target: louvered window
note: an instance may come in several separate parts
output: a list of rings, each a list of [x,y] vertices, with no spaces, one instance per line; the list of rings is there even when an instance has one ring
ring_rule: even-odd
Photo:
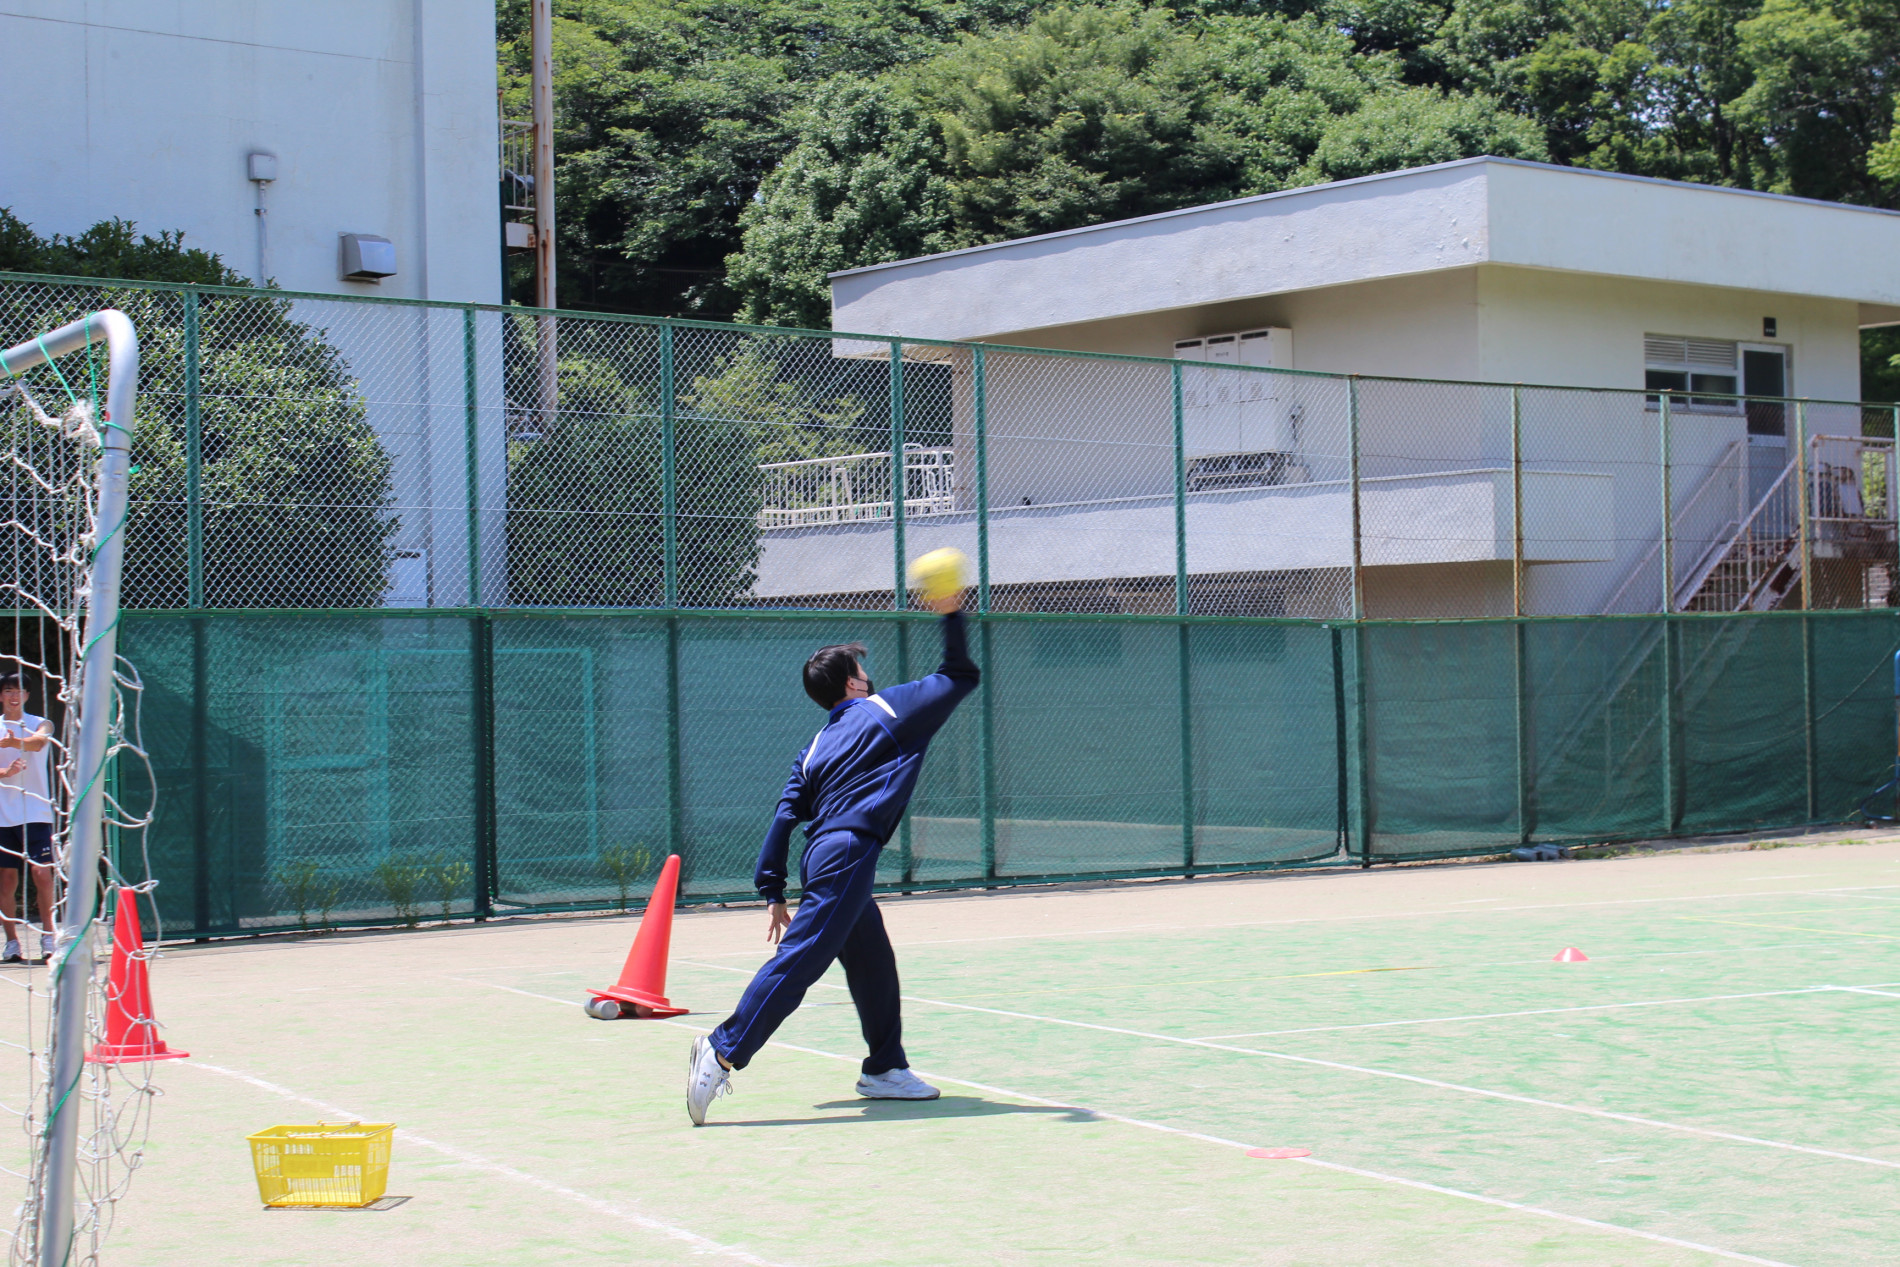
[[[1738,390],[1738,344],[1733,341],[1649,334],[1644,337],[1645,385],[1653,393],[1672,392],[1672,405],[1704,412],[1739,413],[1739,403],[1731,398]],[[1648,398],[1652,408],[1658,404],[1660,396],[1653,394]]]

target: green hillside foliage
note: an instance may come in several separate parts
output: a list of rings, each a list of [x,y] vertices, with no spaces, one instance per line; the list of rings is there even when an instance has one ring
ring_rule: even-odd
[[[1020,0],[555,0],[561,305],[823,327],[828,322],[827,271],[1189,205],[1486,153],[1886,207],[1900,206],[1900,138],[1895,132],[1900,10],[1891,0],[1178,0],[1174,3],[1039,3]],[[526,0],[501,0],[499,75],[511,114],[527,115]],[[1869,380],[1893,369],[1870,339]],[[528,298],[526,262],[515,262],[516,297]]]

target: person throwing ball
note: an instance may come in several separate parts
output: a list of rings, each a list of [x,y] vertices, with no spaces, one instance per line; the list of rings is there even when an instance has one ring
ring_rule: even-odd
[[[829,715],[825,725],[795,761],[760,851],[754,884],[768,903],[768,941],[779,943],[776,954],[758,970],[731,1016],[709,1035],[695,1038],[691,1050],[687,1097],[691,1122],[702,1126],[713,1098],[730,1092],[730,1070],[744,1068],[836,959],[842,963],[869,1050],[855,1088],[861,1097],[929,1101],[940,1093],[911,1072],[901,1041],[900,991],[894,953],[872,893],[879,855],[905,813],[930,740],[979,681],[979,670],[968,654],[965,620],[961,612],[961,555],[920,561],[913,574],[928,607],[942,614],[943,660],[936,673],[877,693],[862,664],[865,648],[857,643],[822,647],[803,666],[804,690]],[[809,822],[801,869],[802,898],[793,917],[785,903],[788,848],[793,828]]]

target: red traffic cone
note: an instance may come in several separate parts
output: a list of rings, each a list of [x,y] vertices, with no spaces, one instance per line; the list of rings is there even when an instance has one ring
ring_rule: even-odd
[[[1588,962],[1588,957],[1580,949],[1573,947],[1567,947],[1554,957],[1555,962],[1565,963]]]
[[[130,1063],[187,1057],[189,1052],[170,1050],[159,1036],[153,1015],[148,974],[148,960],[144,953],[137,906],[137,890],[128,887],[120,889],[114,929],[112,957],[105,1003],[106,1038],[85,1057],[89,1062],[107,1064]]]
[[[688,1014],[690,1009],[673,1006],[664,994],[672,922],[677,893],[680,857],[672,854],[663,866],[617,984],[607,989],[589,992],[593,1000],[586,1006],[589,1014],[601,1020],[630,1015],[637,1019],[656,1019]]]

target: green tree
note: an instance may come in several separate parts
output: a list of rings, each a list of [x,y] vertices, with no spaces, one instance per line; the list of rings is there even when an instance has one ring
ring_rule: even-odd
[[[742,249],[728,260],[727,283],[740,299],[737,320],[818,328],[830,325],[830,294],[825,275],[840,269],[919,256],[949,248],[950,198],[937,135],[916,106],[884,84],[834,83],[821,88],[796,124],[803,139],[763,184],[759,197],[742,216]]]
[[[1430,88],[1404,88],[1372,96],[1358,111],[1336,118],[1321,139],[1303,173],[1312,181],[1339,180],[1482,154],[1538,160],[1548,158],[1541,129],[1531,121],[1502,110],[1494,100],[1484,94],[1450,95]]]
[[[562,306],[666,314],[728,315],[735,304],[724,282],[724,259],[739,246],[739,218],[766,176],[798,141],[791,121],[816,88],[832,80],[868,80],[886,69],[925,57],[956,37],[992,22],[1016,22],[1037,6],[1033,0],[563,0],[555,17],[557,188],[561,205],[559,278]],[[498,12],[500,77],[508,109],[526,117],[529,63],[526,0],[502,0]]]
[[[743,249],[728,260],[728,277],[749,320],[818,326],[829,316],[828,271],[1161,211],[1312,182],[1489,152],[1539,158],[1545,153],[1537,127],[1483,95],[1461,97],[1404,85],[1400,60],[1389,51],[1357,54],[1349,37],[1314,17],[1209,15],[1186,18],[1172,11],[1122,4],[1049,8],[1022,27],[972,36],[929,60],[890,72],[875,84],[821,93],[801,118],[802,141],[766,182],[743,218]]]
[[[390,460],[366,420],[363,398],[345,363],[321,331],[293,318],[291,302],[260,292],[202,297],[199,330],[205,602],[214,607],[376,606],[386,587],[386,541],[398,524],[389,514]],[[187,452],[183,403],[185,344],[183,299],[175,292],[106,286],[91,290],[23,284],[0,290],[0,338],[11,342],[109,305],[128,312],[141,344],[141,397],[136,431],[123,600],[128,607],[177,607],[188,602]],[[129,221],[105,221],[74,237],[43,237],[0,208],[0,267],[13,271],[239,286],[247,283],[210,253],[185,247],[180,234],[140,235]]]
[[[628,359],[624,342],[615,349],[582,347],[560,361],[560,407],[546,424],[510,443],[507,522],[510,602],[524,605],[659,606],[664,604],[663,464],[660,403],[655,385],[631,369],[655,351],[649,344]],[[739,338],[708,332],[699,342],[683,332],[675,416],[678,585],[683,606],[725,606],[746,597],[756,576],[764,463],[863,451],[887,442],[886,421],[867,425],[869,386],[881,382],[881,370],[837,363],[828,345],[769,338]],[[864,386],[838,381],[864,377]]]

